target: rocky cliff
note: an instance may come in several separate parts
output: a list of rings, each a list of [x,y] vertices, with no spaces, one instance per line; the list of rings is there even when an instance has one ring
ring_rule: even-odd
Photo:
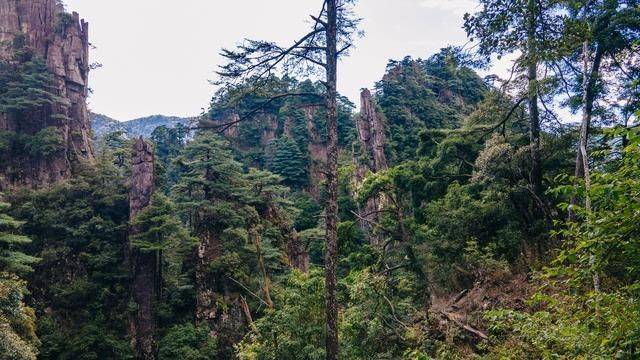
[[[384,147],[385,143],[385,134],[384,125],[381,114],[378,113],[376,106],[368,89],[363,89],[361,93],[361,109],[360,114],[356,117],[356,121],[360,140],[366,160],[368,168],[374,172],[387,169],[388,168]]]
[[[92,163],[93,153],[90,141],[90,128],[86,100],[88,94],[89,50],[88,24],[79,18],[77,13],[70,14],[65,12],[62,4],[57,0],[0,0],[0,59],[7,62],[23,61],[15,58],[15,44],[18,42],[34,56],[42,59],[53,80],[51,86],[56,98],[55,102],[23,111],[19,116],[8,112],[0,113],[0,130],[16,136],[33,136],[40,133],[45,129],[52,129],[58,146],[46,157],[29,152],[9,154],[0,166],[0,189],[17,185],[39,187],[54,183],[70,176],[83,164]]]
[[[129,244],[129,254],[132,278],[131,291],[131,301],[136,304],[136,310],[129,319],[129,331],[133,347],[138,359],[151,360],[155,359],[156,345],[154,337],[156,330],[156,324],[154,302],[157,298],[158,288],[158,254],[154,251],[142,251]],[[130,222],[134,220],[151,202],[154,191],[154,159],[153,150],[150,145],[140,138],[132,145],[132,163],[131,186],[129,198],[130,214]],[[130,228],[129,235],[130,239],[141,232],[140,227],[135,225]]]
[[[226,114],[222,117],[216,119],[208,126],[220,126],[224,124],[232,124],[227,127],[216,128],[246,157],[243,161],[260,168],[266,167],[267,150],[271,143],[285,137],[295,141],[304,157],[306,162],[305,171],[309,179],[306,190],[316,198],[320,198],[321,185],[325,178],[324,170],[327,161],[326,138],[324,131],[324,114],[318,106],[306,104],[298,105],[285,104],[272,112],[261,113],[245,121],[238,121],[241,117],[236,113]]]
[[[361,93],[361,104],[360,113],[355,117],[356,121],[360,146],[360,152],[357,157],[354,153],[354,159],[355,167],[354,188],[358,189],[368,174],[383,171],[388,169],[387,159],[385,153],[385,126],[382,114],[378,110],[370,92],[368,89],[363,89]],[[382,208],[384,204],[384,199],[376,196],[368,199],[365,205],[358,209],[361,229],[366,237],[372,245],[379,245],[380,238],[371,225],[379,222],[379,212]]]

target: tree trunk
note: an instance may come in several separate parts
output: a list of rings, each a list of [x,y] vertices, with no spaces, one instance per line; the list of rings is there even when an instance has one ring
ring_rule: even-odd
[[[325,266],[326,308],[327,335],[326,340],[326,359],[335,360],[339,359],[338,320],[337,284],[338,240],[337,228],[338,216],[337,194],[338,182],[338,143],[337,118],[337,0],[327,0],[326,49],[326,80],[327,92],[326,99],[327,121],[327,145],[328,149],[327,164],[327,201],[325,210],[326,214],[326,243]]]
[[[589,64],[590,52],[588,40],[584,40],[583,45],[583,109],[579,143],[576,160],[576,178],[583,177],[585,184],[585,209],[589,214],[591,211],[591,205],[589,193],[590,189],[590,173],[588,151],[587,149],[589,129],[593,111],[593,105],[595,97],[595,86],[602,57],[601,47],[597,48],[591,71],[589,71]],[[600,277],[597,271],[592,274],[593,286],[596,292],[600,292]],[[573,196],[571,204],[575,206],[578,202],[577,196]],[[595,258],[591,255],[590,262],[591,266],[595,262]],[[570,212],[570,219],[575,220],[575,213]]]
[[[539,10],[535,0],[528,0],[527,58],[528,90],[528,104],[530,124],[530,147],[532,163],[532,167],[530,177],[530,182],[533,188],[533,192],[539,197],[542,190],[542,175],[540,151],[540,118],[538,106],[538,89],[537,72],[538,60],[536,38],[536,16]]]
[[[589,69],[589,45],[587,40],[583,44],[583,69],[584,73],[583,80],[583,108],[578,147],[576,154],[575,171],[575,175],[576,179],[584,178],[586,187],[590,185],[589,167],[588,152],[588,140],[590,124],[592,119],[597,79],[603,55],[603,51],[601,46],[597,46],[590,72]],[[572,221],[577,221],[575,213],[570,206],[569,211],[569,219]],[[577,205],[579,202],[579,197],[575,194],[571,200],[571,205]],[[585,206],[590,207],[589,199],[585,197]]]
[[[156,326],[155,311],[154,307],[158,292],[158,285],[157,256],[156,252],[144,252],[130,247],[130,255],[132,278],[131,298],[137,307],[135,313],[130,316],[130,333],[132,344],[137,358],[148,360],[156,358],[156,343],[155,338]],[[130,197],[130,220],[134,219],[145,207],[149,205],[154,191],[154,159],[151,147],[141,138],[133,144],[132,161],[132,171]],[[130,230],[130,236],[139,233],[140,229],[134,226]]]

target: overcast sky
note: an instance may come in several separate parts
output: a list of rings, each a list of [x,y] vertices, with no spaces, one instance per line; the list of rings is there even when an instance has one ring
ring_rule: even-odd
[[[90,82],[93,93],[89,101],[91,110],[122,120],[157,114],[184,116],[195,116],[207,107],[214,89],[207,81],[215,79],[215,71],[222,58],[218,54],[221,47],[232,47],[244,38],[264,39],[289,44],[309,27],[308,15],[317,12],[320,0],[107,0],[66,0],[67,10],[79,12],[90,24],[90,41],[96,47],[91,52],[91,61],[100,62],[104,67],[92,72]],[[464,12],[473,12],[476,6],[475,0],[359,0],[356,10],[358,15],[363,18],[362,28],[367,36],[358,40],[351,56],[343,61],[339,69],[339,91],[357,103],[359,88],[370,87],[382,76],[388,59],[399,59],[407,55],[426,58],[448,44],[462,45],[467,42],[462,26]]]

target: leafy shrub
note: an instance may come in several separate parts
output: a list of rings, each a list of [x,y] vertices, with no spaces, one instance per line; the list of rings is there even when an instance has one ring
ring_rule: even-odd
[[[54,127],[46,127],[34,135],[28,138],[26,145],[29,154],[33,157],[40,157],[47,158],[63,150],[64,148],[64,140],[58,128]]]
[[[187,360],[204,360],[216,358],[217,352],[217,345],[214,337],[210,337],[210,331],[205,327],[197,327],[190,323],[185,324],[176,325],[168,329],[166,333],[159,342],[159,351],[158,358],[172,360],[182,359]]]
[[[325,359],[324,338],[324,278],[320,271],[313,270],[308,274],[294,272],[288,276],[285,289],[278,293],[274,301],[277,307],[266,311],[263,317],[254,322],[255,327],[237,347],[239,359]]]
[[[33,309],[25,305],[24,301],[24,297],[27,291],[25,282],[12,275],[1,273],[0,276],[0,358],[10,360],[34,360],[37,358],[39,342],[35,332],[35,313]]]

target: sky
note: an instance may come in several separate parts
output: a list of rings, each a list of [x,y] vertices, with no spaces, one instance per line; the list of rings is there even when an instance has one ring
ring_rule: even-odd
[[[215,69],[223,62],[219,52],[222,47],[231,48],[244,38],[263,39],[289,45],[309,27],[308,15],[318,12],[319,0],[90,0],[65,0],[68,11],[75,11],[90,24],[91,62],[99,62],[103,66],[90,74],[90,86],[93,92],[89,100],[90,109],[121,121],[157,114],[181,116],[195,116],[207,108],[215,89],[208,81],[216,78]],[[383,76],[388,59],[400,59],[407,55],[426,58],[449,44],[464,45],[467,41],[462,25],[464,12],[473,12],[477,6],[475,0],[359,0],[355,10],[363,20],[361,27],[365,32],[365,37],[358,39],[350,56],[341,61],[339,69],[339,91],[357,104],[360,89],[372,85]]]

